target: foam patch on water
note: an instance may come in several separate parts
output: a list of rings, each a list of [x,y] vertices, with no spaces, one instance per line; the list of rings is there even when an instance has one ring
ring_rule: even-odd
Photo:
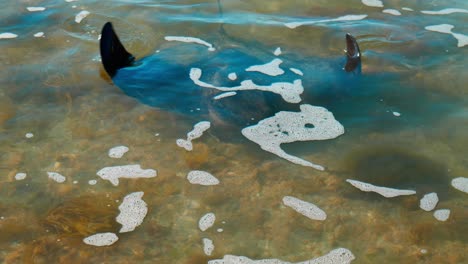
[[[450,210],[448,209],[438,209],[440,210],[436,210],[433,215],[439,221],[445,222],[449,218],[450,214]]]
[[[211,256],[212,253],[214,249],[214,245],[212,240],[207,238],[203,238],[203,246],[204,252],[207,256]]]
[[[26,132],[25,137],[29,139],[34,137],[34,134],[32,133],[27,133]]]
[[[420,12],[422,13],[432,15],[445,15],[455,13],[468,13],[468,11],[467,9],[455,8],[448,8],[437,11],[430,11],[424,10]]]
[[[397,112],[392,112],[393,115],[397,117],[401,116],[401,113]]]
[[[31,12],[38,12],[46,10],[46,8],[44,7],[27,7],[27,10]]]
[[[420,208],[426,211],[432,211],[436,206],[439,201],[439,199],[437,193],[433,192],[425,195],[423,197],[420,201]]]
[[[210,128],[211,124],[209,121],[202,121],[196,124],[195,123],[193,130],[187,133],[187,138],[186,140],[182,139],[177,139],[176,144],[180,147],[184,148],[188,151],[192,151],[193,147],[192,140],[196,139],[202,136],[204,132]]]
[[[199,228],[201,231],[205,231],[213,226],[216,219],[215,214],[210,212],[201,217],[198,224]]]
[[[241,82],[240,86],[232,87],[219,87],[200,81],[202,74],[202,70],[198,68],[192,68],[190,72],[190,77],[195,84],[202,87],[220,90],[221,91],[233,91],[254,90],[267,91],[275,93],[281,95],[283,99],[287,102],[292,103],[299,103],[301,100],[300,96],[304,90],[301,80],[295,80],[293,83],[283,82],[272,83],[271,85],[267,86],[263,86],[255,84],[252,80],[245,80]]]
[[[350,264],[355,258],[355,257],[350,250],[343,248],[338,248],[331,251],[327,254],[323,256],[305,261],[295,263],[297,264]],[[207,264],[292,264],[294,263],[284,261],[277,259],[271,259],[253,260],[243,256],[225,255],[223,259],[210,260]]]
[[[395,9],[385,9],[381,12],[389,14],[396,16],[400,16],[401,14],[402,13]]]
[[[282,54],[282,51],[280,47],[278,47],[274,52],[273,54],[276,56],[278,56]]]
[[[261,121],[256,125],[250,126],[243,129],[242,133],[245,137],[259,145],[263,149],[289,161],[299,165],[312,167],[319,170],[325,170],[322,166],[313,163],[288,154],[281,149],[280,145],[284,143],[290,143],[299,141],[326,140],[336,138],[344,133],[344,127],[334,118],[333,114],[323,107],[319,107],[306,104],[300,106],[301,112],[291,112],[283,111],[276,113],[274,117],[267,118]]]
[[[414,11],[412,8],[404,7],[403,6],[402,10],[409,11]]]
[[[361,0],[362,3],[367,6],[374,7],[382,7],[384,6],[382,1],[380,0]]]
[[[108,156],[112,158],[122,158],[125,153],[129,151],[129,148],[125,146],[118,146],[111,148],[108,152]]]
[[[289,68],[292,72],[298,75],[303,76],[304,75],[302,71],[298,69],[294,68]]]
[[[16,38],[19,36],[13,33],[5,32],[7,33],[0,33],[0,39],[9,39]]]
[[[233,81],[237,79],[237,74],[233,72],[234,73],[229,73],[228,78]]]
[[[75,21],[76,23],[80,23],[83,19],[87,17],[90,13],[89,11],[84,10],[80,12],[75,16]]]
[[[122,225],[122,228],[118,231],[121,233],[133,231],[137,227],[142,223],[148,211],[147,205],[142,199],[144,192],[135,192],[129,194],[125,196],[123,201],[119,207],[120,212],[118,216],[116,217],[116,221]]]
[[[38,32],[33,35],[33,36],[37,38],[42,37],[44,37],[45,33],[44,35],[44,32]]]
[[[15,176],[15,180],[20,181],[20,180],[24,180],[27,176],[27,174],[25,173],[17,173]]]
[[[47,172],[49,178],[59,183],[62,183],[66,181],[66,177],[58,173],[54,172]]]
[[[238,93],[234,92],[224,92],[226,93],[222,93],[212,98],[215,100],[217,100],[232,96],[234,96]]]
[[[355,187],[365,192],[374,192],[379,194],[387,198],[397,197],[398,196],[411,195],[416,194],[416,191],[412,190],[403,190],[391,188],[376,186],[369,183],[362,182],[354,180],[348,179],[346,181]]]
[[[450,34],[458,40],[458,44],[457,45],[458,47],[462,47],[468,45],[468,36],[458,33],[451,32],[454,27],[453,25],[447,24],[439,24],[441,25],[436,25],[426,26],[425,29],[427,30],[436,32],[441,33]]]
[[[308,25],[315,24],[332,22],[351,21],[363,20],[368,16],[366,15],[346,15],[336,18],[332,19],[316,20],[300,22],[295,22],[285,23],[285,26],[292,29],[296,28],[303,25]]]
[[[203,171],[193,170],[195,171],[190,171],[187,176],[188,181],[192,184],[197,184],[206,186],[217,185],[221,182],[220,181],[210,173]]]
[[[165,39],[167,41],[176,41],[188,43],[194,43],[202,45],[207,46],[209,51],[215,51],[215,49],[212,44],[209,43],[201,39],[192,37],[178,36],[166,36]]]
[[[150,169],[143,170],[137,163],[136,165],[128,165],[120,166],[106,167],[98,171],[96,175],[100,176],[102,179],[110,181],[116,187],[119,183],[119,178],[128,178],[132,179],[141,178],[150,178],[158,176],[156,170]]]
[[[299,213],[313,220],[317,220],[322,221],[326,220],[327,216],[325,212],[315,205],[311,203],[304,201],[294,197],[289,196],[285,196],[284,198],[283,196],[283,202],[286,206],[290,207]]]
[[[280,59],[276,58],[271,61],[271,62],[261,65],[254,65],[247,68],[246,71],[253,71],[262,73],[271,76],[276,76],[284,74],[284,70],[282,70],[279,66],[283,61]]]
[[[113,244],[118,241],[118,236],[114,233],[108,232],[106,233],[98,233],[85,238],[83,240],[84,243],[89,245],[101,247],[102,246],[109,246]]]
[[[97,184],[97,180],[89,180],[88,183],[90,185],[96,185]]]
[[[457,178],[456,178],[451,181],[451,185],[456,189],[463,192],[468,193],[468,178],[463,177],[459,177]]]

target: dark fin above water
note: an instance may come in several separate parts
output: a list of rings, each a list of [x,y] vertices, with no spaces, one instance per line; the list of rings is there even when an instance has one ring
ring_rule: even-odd
[[[113,77],[116,73],[118,69],[132,65],[134,61],[134,56],[127,51],[121,43],[110,22],[107,22],[103,27],[101,34],[100,45],[101,60],[105,69],[109,76]]]
[[[348,33],[346,35],[346,50],[347,60],[346,64],[344,68],[346,72],[353,72],[357,67],[359,71],[360,70],[361,64],[361,53],[358,44],[356,40],[353,36]]]

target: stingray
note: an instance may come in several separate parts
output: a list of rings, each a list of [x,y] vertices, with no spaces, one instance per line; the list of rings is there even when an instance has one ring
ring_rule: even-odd
[[[252,123],[273,115],[279,111],[299,109],[299,103],[305,103],[301,97],[307,97],[308,89],[304,89],[304,82],[311,83],[317,78],[326,78],[331,82],[338,80],[345,86],[349,86],[349,78],[355,78],[361,72],[361,53],[356,39],[351,34],[346,34],[346,56],[341,56],[327,60],[323,58],[305,58],[300,54],[293,54],[289,56],[276,56],[271,53],[267,54],[257,45],[251,47],[247,45],[229,45],[220,48],[216,47],[208,49],[202,45],[178,43],[157,51],[138,60],[124,47],[111,23],[107,22],[103,27],[100,42],[101,59],[105,70],[115,84],[126,94],[137,99],[141,103],[163,110],[185,115],[194,116],[199,120],[206,119],[243,127]],[[280,72],[275,74],[262,72],[269,65]]]

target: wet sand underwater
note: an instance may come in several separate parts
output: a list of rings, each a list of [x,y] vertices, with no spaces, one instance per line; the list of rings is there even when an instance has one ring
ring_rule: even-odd
[[[218,1],[159,1],[8,1],[0,13],[0,60],[2,64],[0,92],[0,263],[216,263],[226,255],[244,256],[252,260],[273,259],[294,263],[325,256],[336,249],[346,249],[353,255],[352,263],[464,263],[468,261],[467,145],[468,79],[466,72],[468,45],[468,4],[460,0],[439,2],[413,1],[293,1]],[[334,139],[300,141],[280,145],[286,154],[324,167],[323,171],[291,162],[263,149],[240,131],[261,122],[256,116],[246,124],[233,124],[217,109],[206,109],[223,92],[201,86],[190,77],[191,67],[183,69],[179,80],[168,80],[177,92],[177,83],[183,83],[203,95],[204,101],[183,113],[143,103],[114,85],[101,66],[98,40],[101,28],[108,21],[112,21],[124,45],[139,59],[159,53],[187,65],[230,49],[240,50],[266,64],[280,58],[285,75],[261,77],[266,82],[302,80],[301,102],[279,111],[299,112],[301,104],[326,108],[345,129]],[[232,57],[227,56],[203,61],[201,81],[217,86],[234,86],[246,78],[263,74],[245,71],[229,76]],[[362,53],[362,74],[340,76],[347,31],[357,37]],[[226,106],[252,111],[241,99],[272,92],[238,91],[236,95],[217,99]],[[348,179],[371,184],[363,187],[375,190],[375,186],[416,192],[411,194],[388,198],[374,192],[365,192],[352,185]],[[87,245],[83,239],[102,233],[114,233],[118,239],[108,246]],[[202,39],[216,49],[211,51],[203,44],[167,40],[166,36],[184,36]],[[428,212],[420,207],[421,200],[429,193],[436,193],[439,201],[427,200]],[[192,151],[181,147],[188,138],[192,138]],[[184,49],[197,51],[186,55],[172,52]],[[198,137],[186,136],[192,130],[198,131]],[[114,176],[111,166],[124,177]],[[273,94],[275,100],[284,101],[280,95]],[[300,70],[303,76],[293,71],[288,67]],[[107,235],[106,243],[116,237]]]

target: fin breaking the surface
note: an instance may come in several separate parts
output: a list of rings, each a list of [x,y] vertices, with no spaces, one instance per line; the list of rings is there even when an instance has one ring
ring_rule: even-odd
[[[101,34],[100,45],[100,50],[102,62],[105,69],[108,74],[112,77],[116,74],[117,70],[124,67],[129,66],[134,62],[134,56],[127,51],[122,44],[119,39],[113,28],[112,24],[108,21],[103,27]]]
[[[358,44],[356,40],[353,36],[348,33],[346,35],[346,50],[347,60],[346,64],[344,68],[346,72],[351,72],[355,70],[357,67],[360,72],[361,62],[361,53]]]

